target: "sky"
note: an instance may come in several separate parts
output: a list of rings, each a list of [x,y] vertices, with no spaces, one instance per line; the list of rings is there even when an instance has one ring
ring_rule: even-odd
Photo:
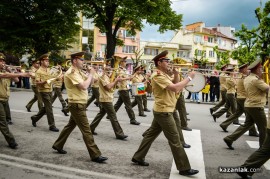
[[[257,26],[258,22],[255,16],[255,9],[260,6],[260,1],[264,4],[267,0],[171,0],[175,1],[171,6],[173,10],[177,12],[177,14],[183,14],[182,26],[186,26],[185,25],[201,21],[205,23],[206,26],[216,26],[219,24],[222,26],[230,26],[236,28],[236,31],[240,29],[242,24],[244,24],[250,29]],[[144,41],[169,42],[174,35],[174,31],[168,31],[162,34],[158,33],[158,26],[145,24],[145,29],[144,27],[141,33],[141,40]]]

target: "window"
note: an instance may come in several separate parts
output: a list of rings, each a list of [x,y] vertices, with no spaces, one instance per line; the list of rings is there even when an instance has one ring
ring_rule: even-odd
[[[196,43],[200,43],[202,41],[201,36],[195,35],[194,38],[194,42]]]
[[[105,44],[101,44],[101,51],[104,52],[106,51],[106,46],[108,45]]]
[[[214,38],[212,37],[208,37],[208,41],[209,43],[213,43],[214,42]]]
[[[209,51],[209,57],[215,57],[214,52],[215,51]]]
[[[177,53],[177,57],[183,57],[183,51],[178,51]]]
[[[150,55],[154,56],[158,55],[158,49],[144,48],[144,54],[146,55]]]
[[[106,33],[103,33],[99,31],[100,32],[100,36],[106,36]]]
[[[136,48],[135,46],[126,46],[126,45],[122,47],[122,52],[125,53],[134,53]]]
[[[126,35],[123,37],[130,38],[134,37],[134,36],[130,34],[127,30],[122,30],[124,31],[124,35]]]
[[[197,50],[197,56],[201,56],[202,54],[202,50]]]

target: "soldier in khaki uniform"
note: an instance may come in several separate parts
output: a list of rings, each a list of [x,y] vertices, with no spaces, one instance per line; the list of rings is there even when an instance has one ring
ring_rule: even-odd
[[[255,61],[247,68],[251,71],[251,74],[244,79],[244,86],[247,96],[247,97],[244,104],[246,117],[246,121],[245,121],[244,125],[239,126],[231,135],[225,137],[224,140],[228,147],[233,150],[232,143],[238,139],[241,136],[255,124],[257,125],[259,133],[259,143],[261,147],[266,137],[266,116],[264,111],[264,107],[266,103],[266,94],[269,90],[269,85],[266,84],[262,79],[262,69],[261,60],[259,59]]]
[[[235,97],[236,89],[236,79],[234,78],[233,67],[226,69],[229,73],[230,71],[230,77],[226,78],[226,90],[227,88],[226,97],[226,102],[225,107],[218,111],[212,114],[214,120],[216,123],[216,118],[218,118],[224,114],[225,112],[229,113],[228,112],[231,108],[232,113],[235,113],[236,109],[236,101]],[[236,121],[233,122],[235,123],[239,123],[237,117]]]
[[[226,79],[227,75],[223,72],[220,75],[219,79],[220,83],[220,90],[221,96],[221,100],[218,104],[211,108],[210,107],[210,111],[211,115],[226,103],[226,99],[227,99],[226,95],[227,91],[226,84]],[[221,71],[224,71],[225,71],[225,70],[227,66],[227,64],[226,64],[221,67]],[[226,117],[229,117],[231,114],[230,110],[229,113],[227,113]]]
[[[99,79],[99,75],[95,70],[94,76],[93,74],[94,79],[94,83],[91,86],[92,91],[92,95],[87,101],[86,109],[95,99],[97,100],[93,103],[97,104],[98,107],[99,105],[99,81],[98,83]],[[95,65],[92,67],[96,70],[97,70],[97,66]]]
[[[113,89],[116,84],[122,80],[119,76],[112,82],[110,82],[110,77],[112,73],[112,71],[110,67],[106,67],[103,74],[99,79],[99,87],[100,95],[99,100],[101,107],[100,106],[100,111],[96,116],[90,125],[91,130],[93,134],[97,134],[95,131],[96,127],[97,127],[101,120],[105,115],[107,113],[109,119],[110,119],[116,138],[121,140],[125,140],[128,136],[124,134],[124,133],[117,119],[116,113],[113,106],[114,91]]]
[[[144,117],[148,116],[144,114],[144,109],[143,104],[142,95],[135,95],[135,99],[131,102],[132,108],[137,105],[138,105],[139,115],[140,116]],[[145,79],[142,74],[143,72],[141,66],[137,66],[134,70],[134,74],[132,80],[133,85],[135,83],[144,83],[145,81]]]
[[[198,173],[200,171],[191,169],[189,161],[184,149],[181,144],[179,135],[175,120],[173,114],[175,110],[176,100],[176,93],[183,89],[188,82],[195,76],[195,72],[191,72],[187,78],[180,82],[179,72],[175,70],[174,73],[174,78],[172,81],[170,76],[167,73],[168,67],[168,63],[169,59],[165,58],[169,51],[165,51],[154,57],[153,61],[158,70],[152,76],[152,81],[153,93],[155,98],[154,109],[153,107],[154,118],[150,128],[146,133],[138,149],[132,158],[132,162],[136,163],[142,166],[147,166],[150,164],[144,161],[149,149],[151,145],[161,132],[163,132],[168,141],[178,170],[180,175],[193,175]]]
[[[120,66],[118,70],[118,74],[122,79],[122,81],[117,84],[118,87],[119,97],[117,101],[114,106],[115,112],[117,112],[123,103],[124,103],[126,111],[130,119],[130,124],[137,125],[141,124],[140,123],[136,121],[135,115],[131,105],[131,102],[129,94],[128,83],[129,80],[132,79],[132,76],[128,75],[126,69],[126,57],[120,61]]]
[[[89,74],[86,76],[82,71],[84,61],[83,56],[85,52],[80,52],[71,54],[71,61],[72,65],[65,74],[64,79],[65,84],[69,101],[68,105],[71,115],[70,119],[68,123],[64,128],[55,142],[52,148],[56,150],[61,154],[66,154],[67,152],[62,149],[68,137],[77,125],[78,126],[83,136],[84,141],[88,150],[90,157],[94,162],[101,163],[109,158],[101,156],[101,153],[95,142],[89,126],[88,119],[86,113],[86,107],[87,99],[88,95],[87,90],[89,86],[93,80],[94,69],[88,69]]]
[[[31,117],[32,123],[33,126],[36,127],[36,124],[46,113],[49,126],[49,130],[55,132],[59,132],[59,130],[60,129],[56,128],[55,123],[52,106],[52,84],[48,84],[46,80],[50,79],[54,77],[50,75],[50,69],[48,68],[49,64],[49,54],[45,54],[39,57],[39,60],[41,64],[40,68],[36,71],[36,84],[38,87],[38,91],[40,94],[42,98],[43,104],[44,102],[44,107],[41,108],[37,114]]]
[[[224,132],[228,132],[227,130],[228,126],[240,117],[244,112],[244,104],[246,97],[246,92],[244,88],[244,78],[248,75],[248,71],[247,68],[248,64],[244,64],[239,67],[239,69],[240,75],[238,76],[236,90],[237,88],[237,98],[236,100],[237,104],[237,108],[235,113],[234,113],[228,118],[223,122],[220,125]],[[255,126],[253,126],[249,131],[249,135],[252,136],[258,136],[258,134],[255,128]]]
[[[39,93],[36,85],[35,76],[36,71],[39,69],[40,64],[39,60],[35,59],[37,60],[32,61],[31,74],[32,74],[31,77],[30,81],[31,83],[31,87],[34,93],[34,98],[31,99],[26,106],[27,111],[30,112],[31,112],[31,108],[33,104],[37,101],[38,103],[38,107],[40,111],[43,106],[43,104],[42,99]]]
[[[146,90],[150,82],[149,81],[150,76],[147,74],[146,75],[146,71],[144,66],[143,65],[141,69],[142,71],[142,77],[143,75],[145,82],[144,80],[145,90]],[[152,111],[148,109],[147,104],[147,97],[146,93],[142,95],[143,106],[143,110],[146,112],[150,112]]]
[[[264,163],[267,162],[270,158],[270,116],[268,115],[267,125],[266,138],[262,146],[252,154],[251,154],[241,167],[246,167],[247,169],[256,168],[261,168]],[[247,173],[243,172],[239,173],[236,173],[244,179],[252,178],[250,177],[255,173],[253,172],[249,172],[251,173],[246,172]],[[268,91],[268,101],[270,101],[270,95]],[[268,103],[268,108],[270,108],[270,103]]]
[[[52,105],[58,96],[59,101],[60,101],[62,106],[62,110],[61,110],[64,114],[65,116],[69,116],[68,113],[69,111],[66,103],[64,99],[63,100],[62,92],[62,88],[64,75],[63,74],[53,82],[53,88],[54,94],[52,98]],[[58,68],[61,68],[60,64],[59,66],[58,64]]]
[[[30,74],[26,73],[10,73],[6,71],[5,66],[5,60],[6,58],[4,54],[2,53],[0,53],[0,130],[3,135],[5,138],[10,148],[14,149],[18,146],[13,135],[10,131],[6,120],[6,109],[8,104],[8,100],[10,95],[10,85],[11,79],[17,82],[19,81],[18,77],[20,76],[25,77],[30,77]]]

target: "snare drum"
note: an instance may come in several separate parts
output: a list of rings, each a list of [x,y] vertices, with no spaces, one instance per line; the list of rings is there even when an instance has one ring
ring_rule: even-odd
[[[133,83],[132,86],[132,94],[136,96],[139,95],[144,95],[145,93],[145,88],[144,83]]]

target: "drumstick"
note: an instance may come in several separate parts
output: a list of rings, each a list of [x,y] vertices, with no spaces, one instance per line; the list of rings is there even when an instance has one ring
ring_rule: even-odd
[[[194,86],[194,84],[187,84],[189,85],[185,85],[188,86]]]

